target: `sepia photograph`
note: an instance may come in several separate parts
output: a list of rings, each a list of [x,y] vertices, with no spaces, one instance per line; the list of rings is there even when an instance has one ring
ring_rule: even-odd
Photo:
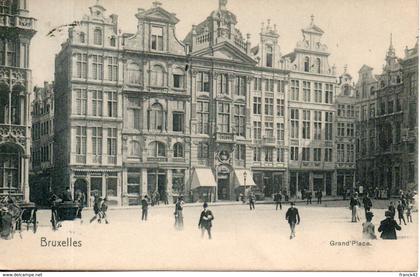
[[[419,4],[417,0],[71,0],[0,0],[0,249],[0,271],[35,272],[91,271],[394,272],[400,276],[418,276],[418,74]]]

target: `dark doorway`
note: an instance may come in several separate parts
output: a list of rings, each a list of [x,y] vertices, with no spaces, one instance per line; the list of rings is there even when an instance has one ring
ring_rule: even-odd
[[[229,198],[229,174],[227,173],[220,173],[218,176],[218,199],[221,200],[228,200]]]
[[[73,198],[74,200],[77,199],[77,196],[79,192],[82,193],[83,197],[82,196],[84,206],[87,206],[87,184],[86,180],[82,179],[77,179],[74,184],[74,193]]]
[[[315,178],[313,179],[314,185],[314,191],[318,191],[319,190],[324,191],[324,187],[323,180],[324,182],[323,178]]]

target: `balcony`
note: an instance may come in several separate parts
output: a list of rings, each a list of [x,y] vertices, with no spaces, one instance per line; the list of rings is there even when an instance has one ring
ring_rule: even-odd
[[[221,142],[229,142],[234,143],[234,134],[232,133],[225,133],[217,132],[216,135],[216,141]]]
[[[17,16],[4,15],[0,15],[0,26],[5,27],[17,27],[23,29],[30,30],[34,30],[36,29],[35,22],[36,24],[36,19],[32,18]]]
[[[25,143],[26,135],[26,127],[24,126],[16,125],[0,124],[0,137],[3,137],[3,140],[13,142],[19,142],[23,144]]]
[[[167,162],[167,158],[165,157],[147,157],[147,161],[150,162]]]
[[[262,142],[263,145],[272,146],[276,146],[276,141],[274,137],[263,137]]]

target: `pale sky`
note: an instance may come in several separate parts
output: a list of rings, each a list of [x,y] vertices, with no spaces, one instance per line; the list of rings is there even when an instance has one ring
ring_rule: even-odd
[[[338,73],[343,72],[343,67],[347,63],[349,73],[353,75],[353,81],[357,81],[357,72],[364,63],[373,67],[376,74],[380,73],[389,44],[391,32],[393,36],[393,43],[398,57],[403,57],[405,46],[414,47],[418,33],[418,5],[417,0],[236,0],[228,0],[227,8],[237,16],[238,26],[244,36],[247,32],[251,34],[252,46],[256,46],[262,22],[271,19],[271,25],[276,24],[280,35],[279,44],[283,55],[293,51],[297,41],[301,39],[301,29],[309,25],[311,13],[315,16],[315,24],[324,30],[323,41],[329,48],[331,54],[329,60],[330,65],[336,64]],[[67,29],[62,34],[52,38],[46,36],[49,30],[62,24],[67,24],[81,19],[83,15],[88,13],[88,7],[95,4],[97,0],[31,0],[29,4],[30,16],[37,18],[37,33],[32,41],[31,54],[31,66],[33,73],[33,85],[42,85],[44,81],[52,81],[54,77],[54,56],[59,52],[61,43],[65,41],[67,34]],[[200,23],[214,10],[218,7],[218,0],[160,0],[163,8],[170,12],[175,13],[180,21],[176,27],[177,37],[182,41],[193,25]],[[107,9],[106,15],[114,13],[119,16],[119,27],[123,33],[135,33],[137,20],[134,16],[138,8],[149,9],[152,5],[152,0],[100,0],[101,4]]]

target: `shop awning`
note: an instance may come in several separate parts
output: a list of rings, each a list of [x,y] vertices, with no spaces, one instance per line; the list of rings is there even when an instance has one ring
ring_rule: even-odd
[[[245,184],[247,187],[252,186],[256,186],[255,182],[254,184],[253,176],[252,172],[249,170],[235,170],[235,187],[241,186],[245,186]],[[246,172],[246,184],[244,183],[244,175]]]
[[[192,189],[194,189],[200,187],[217,187],[213,173],[211,169],[209,168],[195,168],[192,179],[191,188]]]

